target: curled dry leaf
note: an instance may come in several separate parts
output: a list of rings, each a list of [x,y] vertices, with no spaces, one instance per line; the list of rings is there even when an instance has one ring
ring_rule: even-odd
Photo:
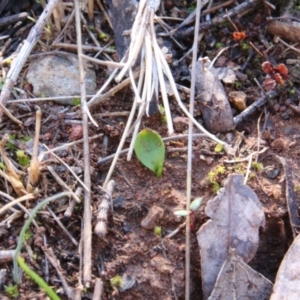
[[[197,100],[199,101],[200,107],[202,113],[205,126],[208,130],[214,133],[221,132],[225,132],[230,130],[234,128],[233,118],[232,111],[223,86],[218,77],[217,71],[214,67],[210,67],[211,62],[208,57],[203,57],[205,58],[200,58],[197,64],[196,80],[195,85],[197,96]]]
[[[197,237],[200,249],[201,261],[202,282],[204,299],[208,299],[214,287],[218,275],[223,264],[227,258],[229,249],[234,248],[239,256],[246,262],[250,261],[256,253],[259,241],[259,227],[265,226],[265,218],[262,206],[257,196],[248,186],[243,183],[244,177],[239,174],[230,174],[227,179],[224,186],[216,197],[208,202],[204,212],[211,218],[198,230]]]
[[[289,249],[281,263],[279,270],[277,274],[272,295],[271,296],[270,300],[293,300],[299,299],[300,291],[300,235],[298,235]]]

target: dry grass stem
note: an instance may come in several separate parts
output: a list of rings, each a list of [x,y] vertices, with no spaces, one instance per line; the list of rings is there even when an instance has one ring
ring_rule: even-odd
[[[48,151],[48,153],[52,153],[52,157],[53,156],[62,164],[69,170],[74,177],[80,184],[84,189],[86,191],[90,191],[90,188],[87,187],[76,174],[70,166],[69,166],[61,159],[54,153],[53,154],[52,149],[50,150],[44,143],[43,145]]]
[[[56,181],[65,191],[69,191],[72,195],[72,197],[77,203],[81,203],[81,200],[79,198],[72,190],[59,176],[51,166],[47,166],[48,171],[50,172]]]
[[[12,207],[17,204],[25,201],[34,199],[36,197],[32,194],[28,194],[26,195],[25,195],[12,201],[0,208],[0,215],[4,212],[11,207]]]
[[[34,188],[38,185],[40,174],[40,164],[38,160],[38,147],[40,134],[41,122],[42,113],[39,107],[38,108],[36,112],[36,119],[35,136],[33,149],[33,153],[31,159],[30,166],[28,169],[29,181],[28,179],[27,191],[31,191],[32,192]]]
[[[46,248],[45,246],[44,251],[44,252],[47,258],[55,269],[58,275],[64,289],[65,294],[67,295],[68,299],[74,299],[74,289],[69,286],[63,274],[64,274],[64,272],[61,267],[59,261],[56,257],[52,248]]]
[[[47,206],[47,209],[50,213],[59,226],[68,237],[75,246],[78,246],[78,242],[76,240],[66,228],[62,223],[58,217],[56,215],[50,208],[51,207]]]
[[[83,278],[83,282],[86,287],[89,287],[92,279],[91,273],[92,267],[92,230],[91,201],[91,187],[90,164],[90,158],[88,124],[88,116],[92,120],[88,107],[86,100],[85,73],[83,65],[82,50],[82,43],[81,24],[80,22],[81,18],[81,14],[78,1],[75,1],[75,18],[76,22],[77,44],[78,48],[79,70],[80,79],[81,99],[82,116],[83,134],[84,143],[83,146],[84,170],[84,180],[85,186],[89,189],[84,191],[84,205],[83,228],[83,270],[82,274]]]

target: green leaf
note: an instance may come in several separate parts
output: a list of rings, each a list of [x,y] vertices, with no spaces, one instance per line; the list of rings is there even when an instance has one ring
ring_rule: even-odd
[[[161,177],[162,173],[165,156],[165,147],[163,142],[159,134],[153,130],[147,129],[143,129],[137,136],[135,142],[134,149],[137,157],[141,163],[155,173],[157,177]]]
[[[154,231],[155,234],[160,237],[162,236],[162,227],[160,226],[155,226]]]
[[[34,271],[31,269],[29,267],[25,262],[24,258],[20,257],[18,257],[18,262],[23,271],[33,280],[45,291],[52,300],[59,300],[61,299],[47,283]]]
[[[174,215],[179,216],[188,216],[189,214],[190,213],[186,210],[176,210],[178,211],[174,211]]]
[[[197,198],[195,199],[194,199],[190,205],[190,210],[194,211],[198,209],[200,207],[202,200],[202,198]]]

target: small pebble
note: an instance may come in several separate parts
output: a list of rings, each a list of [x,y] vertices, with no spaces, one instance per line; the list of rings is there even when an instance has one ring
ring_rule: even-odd
[[[274,166],[270,166],[266,167],[263,171],[263,175],[264,173],[266,177],[270,179],[274,179],[279,175],[280,169],[273,165]]]
[[[156,256],[152,258],[150,262],[151,266],[155,268],[159,273],[164,274],[170,274],[174,271],[174,267],[172,267],[170,262],[166,259],[160,256]]]
[[[235,108],[241,111],[245,110],[247,106],[246,105],[246,100],[247,96],[244,92],[240,91],[231,91],[228,95],[229,100]]]
[[[147,216],[142,220],[141,225],[143,228],[149,230],[154,229],[154,228],[157,224],[157,223],[162,217],[164,213],[164,210],[160,207],[156,206],[152,206],[148,212]]]
[[[270,146],[271,146],[271,148],[278,150],[282,150],[285,146],[286,145],[286,141],[282,138],[278,138],[276,139],[272,142]]]

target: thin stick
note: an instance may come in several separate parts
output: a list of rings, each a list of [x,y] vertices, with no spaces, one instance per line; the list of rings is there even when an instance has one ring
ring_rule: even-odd
[[[85,51],[90,51],[97,52],[102,51],[106,53],[110,53],[111,54],[116,53],[116,50],[114,50],[110,48],[104,47],[100,47],[88,45],[82,45],[82,49]],[[54,43],[56,44],[52,44],[52,47],[58,48],[62,48],[72,50],[76,50],[78,49],[77,45],[64,43]]]
[[[66,191],[68,191],[72,194],[72,198],[78,203],[82,202],[81,201],[79,198],[66,183],[62,180],[51,166],[47,166],[48,171],[50,172],[60,186]]]
[[[86,287],[90,286],[91,279],[92,259],[91,255],[92,253],[92,235],[91,212],[91,188],[90,165],[90,157],[88,133],[88,117],[89,113],[86,98],[85,76],[85,72],[83,66],[82,49],[82,45],[81,43],[82,39],[80,19],[81,14],[79,7],[79,1],[75,1],[75,13],[76,25],[77,41],[78,53],[79,67],[81,94],[82,120],[83,128],[84,150],[84,182],[89,191],[85,190],[84,197],[84,216],[83,220],[84,224],[83,233],[83,281]]]
[[[69,165],[68,165],[60,158],[54,153],[52,152],[51,151],[44,143],[43,146],[49,151],[47,152],[51,152],[54,157],[67,168],[76,179],[81,185],[85,190],[85,191],[89,192],[90,190],[90,188],[85,185],[86,184],[82,182],[82,181],[76,174]]]
[[[48,210],[54,219],[58,224],[66,235],[68,236],[72,243],[76,246],[78,246],[78,242],[76,240],[66,228],[62,223],[58,217],[56,215],[51,209],[50,207],[47,207]]]
[[[80,98],[80,95],[75,95],[73,96],[65,96],[49,97],[45,97],[35,98],[27,99],[27,98],[12,100],[8,100],[7,103],[10,104],[29,102],[46,101],[54,101],[52,100],[58,101],[62,101],[66,99],[69,99]],[[87,98],[91,98],[95,96],[96,95],[87,95]]]

